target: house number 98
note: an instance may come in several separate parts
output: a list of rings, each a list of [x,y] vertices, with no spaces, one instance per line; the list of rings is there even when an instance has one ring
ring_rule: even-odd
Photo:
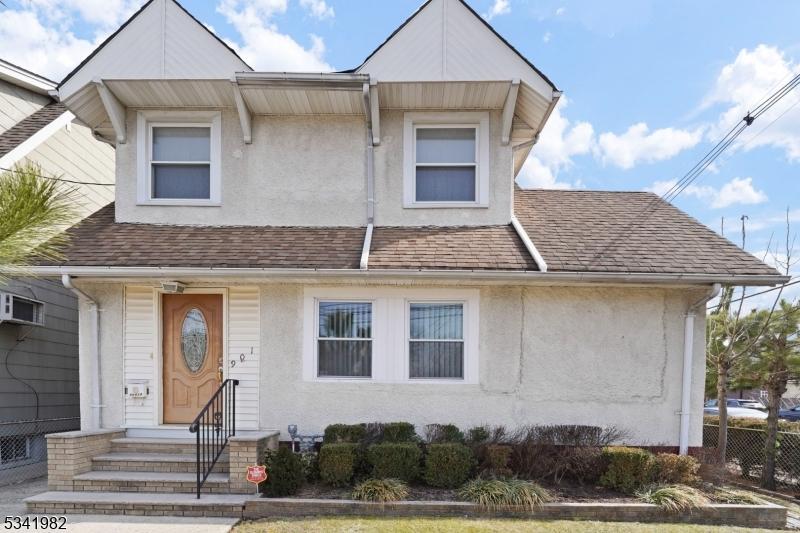
[[[240,362],[243,363],[245,362],[246,357],[244,353],[241,353],[239,357]],[[235,359],[231,359],[230,362],[230,367],[233,368],[236,366],[237,362]]]

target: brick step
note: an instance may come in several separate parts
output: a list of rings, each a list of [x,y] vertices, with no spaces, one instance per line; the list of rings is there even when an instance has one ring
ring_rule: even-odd
[[[196,454],[154,453],[113,452],[92,457],[92,471],[99,471],[161,472],[196,473]],[[213,471],[217,473],[227,473],[229,469],[229,461],[227,449],[225,450],[217,461]]]
[[[113,492],[192,493],[196,491],[196,473],[116,471],[90,471],[73,477],[73,487],[75,491],[96,492]],[[211,473],[202,487],[202,493],[229,493],[228,473]]]
[[[192,494],[136,493],[104,492],[78,492],[60,491],[58,492],[47,492],[27,498],[25,502],[29,513],[54,515],[73,514],[89,514],[167,516],[218,517],[241,518],[245,500],[253,496],[241,495],[215,494],[205,495],[198,499]]]
[[[184,454],[196,454],[196,441],[192,439],[143,438],[126,437],[111,439],[111,452],[139,453]]]

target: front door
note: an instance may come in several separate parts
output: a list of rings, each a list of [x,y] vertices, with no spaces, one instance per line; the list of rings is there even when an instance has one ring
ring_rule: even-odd
[[[164,294],[162,298],[163,324],[163,423],[168,424],[187,424],[192,422],[220,385],[222,369],[222,320],[223,300],[221,294]]]

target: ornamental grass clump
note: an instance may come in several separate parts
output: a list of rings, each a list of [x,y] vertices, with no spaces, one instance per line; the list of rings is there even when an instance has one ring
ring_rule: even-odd
[[[468,482],[459,489],[458,498],[489,508],[496,508],[514,506],[532,509],[552,500],[552,496],[542,487],[530,481],[515,479],[484,479],[478,478]]]
[[[408,496],[408,489],[405,483],[397,479],[368,479],[356,485],[352,494],[352,498],[356,500],[378,502],[385,502],[405,500]]]
[[[710,501],[705,495],[696,488],[685,485],[652,485],[637,492],[636,495],[641,501],[656,505],[670,512],[680,512],[687,511],[709,505]]]
[[[718,488],[713,495],[713,499],[719,503],[747,505],[762,505],[768,502],[765,500],[747,491],[722,488]]]

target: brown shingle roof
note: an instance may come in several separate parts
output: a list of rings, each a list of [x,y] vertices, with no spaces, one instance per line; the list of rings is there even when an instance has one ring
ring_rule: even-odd
[[[547,263],[551,272],[571,272],[742,275],[778,275],[778,273],[676,208],[664,202],[638,225],[630,224],[656,197],[648,193],[622,193],[583,191],[516,190],[515,213]],[[108,205],[70,230],[73,240],[66,250],[64,266],[358,269],[365,231],[363,227],[331,227],[173,226],[114,222],[114,204]],[[369,259],[369,269],[446,270],[494,270],[533,271],[538,269],[511,225],[465,227],[375,227]]]
[[[68,110],[62,103],[50,103],[22,120],[0,135],[0,157],[5,155],[18,146],[61,115]]]
[[[678,273],[744,275],[779,275],[776,271],[685,213],[650,192],[626,192],[543,190],[528,190],[516,189],[515,194],[515,213],[552,271],[654,273]],[[656,206],[648,216],[641,216],[646,208]]]

